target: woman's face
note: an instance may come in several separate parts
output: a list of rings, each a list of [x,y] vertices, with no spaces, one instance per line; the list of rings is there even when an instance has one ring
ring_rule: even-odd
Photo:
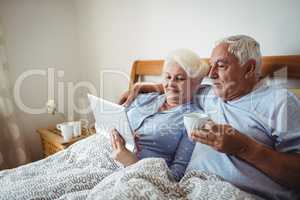
[[[164,79],[163,83],[164,89],[166,95],[167,101],[170,104],[182,104],[188,102],[192,100],[192,96],[200,82],[199,78],[192,78],[188,77],[187,73],[177,64],[172,65],[174,66],[168,67],[166,68],[163,73],[163,77]]]

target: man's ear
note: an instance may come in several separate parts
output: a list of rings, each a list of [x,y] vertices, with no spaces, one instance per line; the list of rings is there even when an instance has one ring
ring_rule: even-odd
[[[256,61],[253,59],[248,60],[246,63],[245,63],[243,67],[244,67],[246,71],[245,72],[245,79],[252,78],[250,77],[255,77],[256,73]]]

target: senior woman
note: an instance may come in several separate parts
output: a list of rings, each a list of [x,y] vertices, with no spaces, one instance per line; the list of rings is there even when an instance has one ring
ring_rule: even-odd
[[[114,159],[120,162],[125,166],[131,165],[139,160],[144,158],[155,157],[164,158],[175,179],[179,180],[183,175],[190,159],[195,144],[189,139],[183,124],[183,113],[195,111],[197,108],[192,103],[193,95],[203,78],[209,72],[209,66],[202,64],[198,55],[191,51],[186,49],[180,49],[171,53],[164,62],[163,73],[163,85],[165,94],[154,93],[146,94],[140,94],[129,106],[127,112],[131,127],[135,130],[137,137],[137,151],[133,153],[126,149],[124,140],[116,130],[111,131],[111,141],[114,151],[113,155]]]

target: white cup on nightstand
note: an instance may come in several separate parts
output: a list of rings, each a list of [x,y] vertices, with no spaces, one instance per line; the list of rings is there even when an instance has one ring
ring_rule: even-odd
[[[57,124],[56,128],[61,131],[61,133],[65,142],[69,142],[73,137],[74,125],[73,127],[72,123],[66,122],[65,123]]]
[[[73,127],[73,136],[76,137],[80,136],[81,134],[81,121],[74,121],[69,123],[72,123]]]

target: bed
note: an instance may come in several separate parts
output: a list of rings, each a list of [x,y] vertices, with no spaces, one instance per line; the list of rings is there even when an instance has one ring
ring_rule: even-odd
[[[59,152],[42,160],[13,169],[0,171],[0,199],[101,199],[212,199],[259,199],[259,197],[246,193],[233,185],[224,181],[219,177],[208,172],[188,171],[179,183],[174,181],[170,175],[169,169],[164,161],[158,158],[150,158],[144,159],[129,167],[124,168],[110,157],[112,150],[110,144],[107,139],[99,134],[96,134],[90,137],[72,145],[68,149]],[[300,55],[295,55],[291,56],[268,56],[263,58],[262,77],[269,76],[271,81],[283,81],[295,93],[300,97]],[[133,63],[131,74],[130,87],[138,81],[144,80],[142,76],[152,75],[156,76],[160,75],[163,63],[163,60],[140,60]]]

